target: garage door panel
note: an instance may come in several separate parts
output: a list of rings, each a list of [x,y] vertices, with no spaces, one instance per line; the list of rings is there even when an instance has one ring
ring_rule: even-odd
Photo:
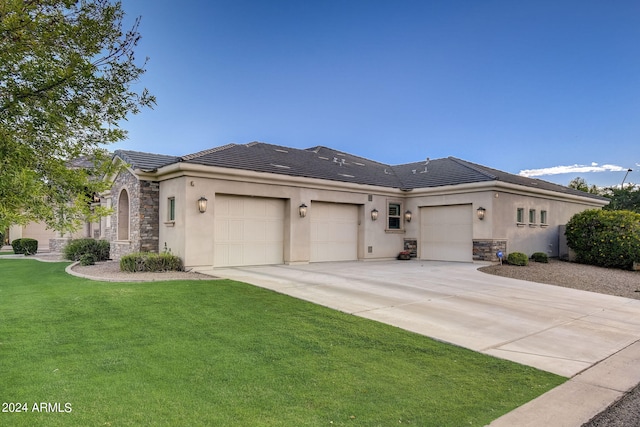
[[[311,208],[311,251],[310,256],[312,262],[337,261],[357,260],[358,224],[358,205],[313,202]]]
[[[283,264],[284,242],[284,200],[274,199],[219,195],[216,197],[215,224],[215,267],[230,266],[276,264]]]
[[[468,262],[472,260],[472,219],[472,205],[455,205],[452,206],[421,207],[421,259],[431,260],[460,261]]]

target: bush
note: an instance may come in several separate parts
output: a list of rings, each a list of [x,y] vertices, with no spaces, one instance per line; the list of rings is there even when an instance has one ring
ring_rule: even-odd
[[[611,268],[632,269],[634,261],[640,261],[640,214],[629,211],[586,210],[573,216],[567,224],[565,233],[568,246],[575,251],[577,262]]]
[[[141,252],[143,253],[135,253],[123,256],[120,260],[120,270],[128,272],[154,272],[177,271],[182,271],[183,269],[182,262],[180,258],[167,252],[159,254],[155,253]]]
[[[536,252],[532,254],[531,259],[536,262],[543,263],[548,263],[549,261],[548,256],[546,253],[540,252]]]
[[[96,261],[96,258],[94,254],[90,253],[85,253],[80,256],[80,263],[83,267],[84,266],[94,265]]]
[[[513,252],[508,254],[507,260],[508,264],[520,266],[524,266],[528,265],[528,258],[526,254],[519,252]]]
[[[33,255],[33,254],[37,253],[38,245],[38,241],[34,239],[28,238],[17,239],[13,240],[12,245],[14,253],[17,254]]]
[[[93,265],[94,262],[109,260],[110,245],[108,241],[104,240],[97,240],[89,238],[84,238],[82,239],[75,239],[68,242],[63,251],[64,258],[72,261],[82,261],[83,255],[91,255],[93,259],[93,263],[91,264],[82,264],[85,265]]]

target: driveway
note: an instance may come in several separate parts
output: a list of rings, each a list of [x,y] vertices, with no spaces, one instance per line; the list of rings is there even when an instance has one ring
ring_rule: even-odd
[[[355,315],[396,326],[443,341],[568,377],[575,375],[640,339],[640,301],[560,287],[494,276],[477,271],[478,264],[422,261],[398,261],[349,262],[227,268],[216,269],[207,273],[248,283]]]

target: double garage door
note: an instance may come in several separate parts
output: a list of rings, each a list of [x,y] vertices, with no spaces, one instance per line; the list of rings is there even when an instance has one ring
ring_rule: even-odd
[[[472,234],[473,236],[472,223],[473,218],[472,205],[461,205],[426,207],[422,207],[420,211],[421,219],[421,258],[427,260],[456,261],[468,262],[472,261],[473,251]]]
[[[280,199],[223,195],[217,195],[215,202],[215,267],[254,265],[283,264],[284,259],[285,201]],[[357,260],[358,222],[358,207],[354,205],[316,202],[312,202],[308,217],[303,219],[296,218],[292,220],[310,221],[311,230],[310,237],[310,262]]]

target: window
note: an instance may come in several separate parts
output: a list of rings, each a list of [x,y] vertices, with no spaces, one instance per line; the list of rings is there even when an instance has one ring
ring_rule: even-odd
[[[540,213],[540,223],[544,225],[548,224],[547,223],[547,212],[546,210],[542,210]]]
[[[529,212],[529,223],[531,224],[535,224],[536,222],[536,210],[534,209],[530,209]]]
[[[397,203],[388,203],[388,230],[401,230],[401,204]]]
[[[517,223],[523,223],[524,221],[524,209],[522,208],[517,208]]]
[[[168,221],[175,221],[175,197],[171,197],[169,198],[168,199]]]
[[[129,240],[129,223],[130,219],[129,206],[129,199],[127,191],[124,188],[120,193],[118,200],[118,210],[117,239],[120,240]]]

